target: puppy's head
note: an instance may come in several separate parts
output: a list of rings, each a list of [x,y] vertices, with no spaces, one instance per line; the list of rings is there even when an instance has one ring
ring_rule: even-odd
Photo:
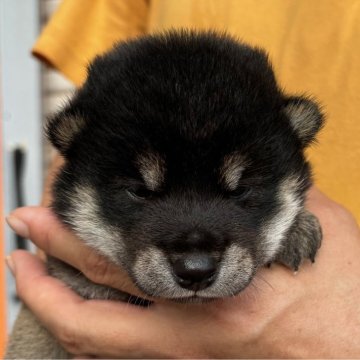
[[[146,37],[119,45],[110,52],[96,59],[90,67],[87,81],[64,110],[54,117],[48,127],[49,138],[67,160],[54,187],[54,208],[57,214],[90,245],[126,269],[140,288],[149,295],[181,300],[197,298],[205,300],[236,294],[248,284],[258,267],[273,259],[302,206],[304,194],[310,183],[310,171],[302,151],[313,139],[322,124],[322,118],[316,103],[303,97],[286,97],[279,89],[266,56],[262,51],[212,33],[173,32],[165,35]]]

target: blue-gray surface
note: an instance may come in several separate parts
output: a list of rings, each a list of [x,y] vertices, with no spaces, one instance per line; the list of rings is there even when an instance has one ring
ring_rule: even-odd
[[[2,104],[1,110],[3,121],[1,125],[3,130],[2,149],[4,171],[2,175],[5,188],[5,213],[9,213],[15,206],[13,168],[11,158],[11,154],[14,148],[20,146],[26,151],[25,173],[24,177],[25,201],[26,205],[34,205],[39,203],[42,185],[42,140],[40,74],[40,64],[30,55],[30,49],[38,35],[40,19],[39,8],[39,0],[0,0],[0,63],[1,83],[0,100]],[[8,325],[10,329],[16,316],[19,305],[14,299],[15,292],[13,280],[8,272],[7,277],[8,289]],[[14,249],[15,239],[8,227],[5,232],[6,245],[5,253],[8,254]]]

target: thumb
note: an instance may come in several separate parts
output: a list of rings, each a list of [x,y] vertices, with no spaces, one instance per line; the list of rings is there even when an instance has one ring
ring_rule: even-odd
[[[49,208],[37,206],[31,207],[24,207],[14,210],[6,219],[9,226],[20,236],[31,239],[36,245],[50,255],[53,253],[51,246],[54,242],[56,244],[60,242],[56,241],[66,237],[71,241],[75,241],[76,237],[72,232],[65,228],[63,224],[60,222]],[[52,238],[52,242],[48,240]]]
[[[32,242],[47,254],[61,260],[82,272],[86,277],[96,283],[107,285],[138,296],[144,296],[135,285],[127,273],[119,266],[112,263],[106,258],[86,245],[70,230],[65,227],[56,217],[50,209],[42,207],[23,207],[12,212],[7,219],[8,224],[15,232],[24,237],[30,238]]]

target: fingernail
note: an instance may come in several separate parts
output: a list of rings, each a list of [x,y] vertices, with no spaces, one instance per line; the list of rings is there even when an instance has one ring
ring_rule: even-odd
[[[5,259],[7,265],[12,274],[15,275],[15,265],[11,257],[12,256],[6,256]]]
[[[6,221],[12,230],[16,233],[22,237],[27,238],[29,237],[29,230],[27,225],[22,221],[16,217],[11,215],[6,218]]]

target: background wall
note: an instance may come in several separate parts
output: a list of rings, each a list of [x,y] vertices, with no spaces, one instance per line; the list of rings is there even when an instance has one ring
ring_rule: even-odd
[[[36,205],[40,202],[46,166],[51,157],[52,150],[43,137],[43,124],[46,120],[47,116],[56,111],[63,102],[72,92],[72,85],[60,75],[44,66],[31,56],[31,49],[40,32],[41,28],[47,21],[61,0],[0,0],[0,78],[1,125],[4,133],[0,134],[0,146],[4,171],[0,172],[4,187],[0,194],[0,215],[0,219],[4,218],[1,213],[8,214],[17,206],[15,190],[14,165],[14,149],[21,148],[25,153],[24,166],[24,174],[22,183],[24,191],[24,205]],[[6,301],[7,305],[6,314],[6,329],[4,330],[5,318],[4,297],[2,291],[4,287],[4,263],[0,264],[0,359],[2,354],[2,342],[9,331],[16,317],[20,304],[16,297],[14,282],[10,272],[6,272]],[[2,253],[8,254],[15,249],[15,235],[5,226],[3,220],[0,224],[0,258]]]
[[[1,78],[1,113],[3,133],[2,142],[3,179],[4,189],[4,211],[6,215],[16,206],[14,152],[16,148],[22,149],[25,155],[23,180],[24,198],[25,204],[39,204],[42,185],[42,156],[40,76],[40,66],[37,61],[31,58],[30,49],[39,32],[39,5],[37,0],[0,0],[0,36],[1,50],[0,54]],[[12,324],[20,303],[16,299],[13,279],[8,271],[7,276],[7,299],[8,307],[7,315],[8,325]],[[7,227],[5,231],[6,244],[5,251],[8,255],[15,247],[15,237]]]
[[[0,358],[2,358],[4,352],[6,337],[7,336],[6,331],[6,323],[5,319],[6,319],[5,311],[6,307],[5,302],[5,272],[4,261],[0,267]],[[4,235],[3,230],[4,226],[3,197],[3,189],[2,178],[0,175],[0,245],[5,244],[4,243]],[[0,123],[0,174],[3,172],[1,151],[2,147],[2,135],[1,120]],[[4,259],[4,247],[0,246],[0,259]]]
[[[48,67],[42,65],[41,69],[42,79],[42,109],[44,122],[47,117],[57,111],[68,97],[72,95],[74,88],[72,84],[59,73]],[[40,0],[41,12],[41,26],[45,25],[57,7],[61,2],[61,0]],[[46,141],[44,154],[45,168],[53,152],[53,150]]]

